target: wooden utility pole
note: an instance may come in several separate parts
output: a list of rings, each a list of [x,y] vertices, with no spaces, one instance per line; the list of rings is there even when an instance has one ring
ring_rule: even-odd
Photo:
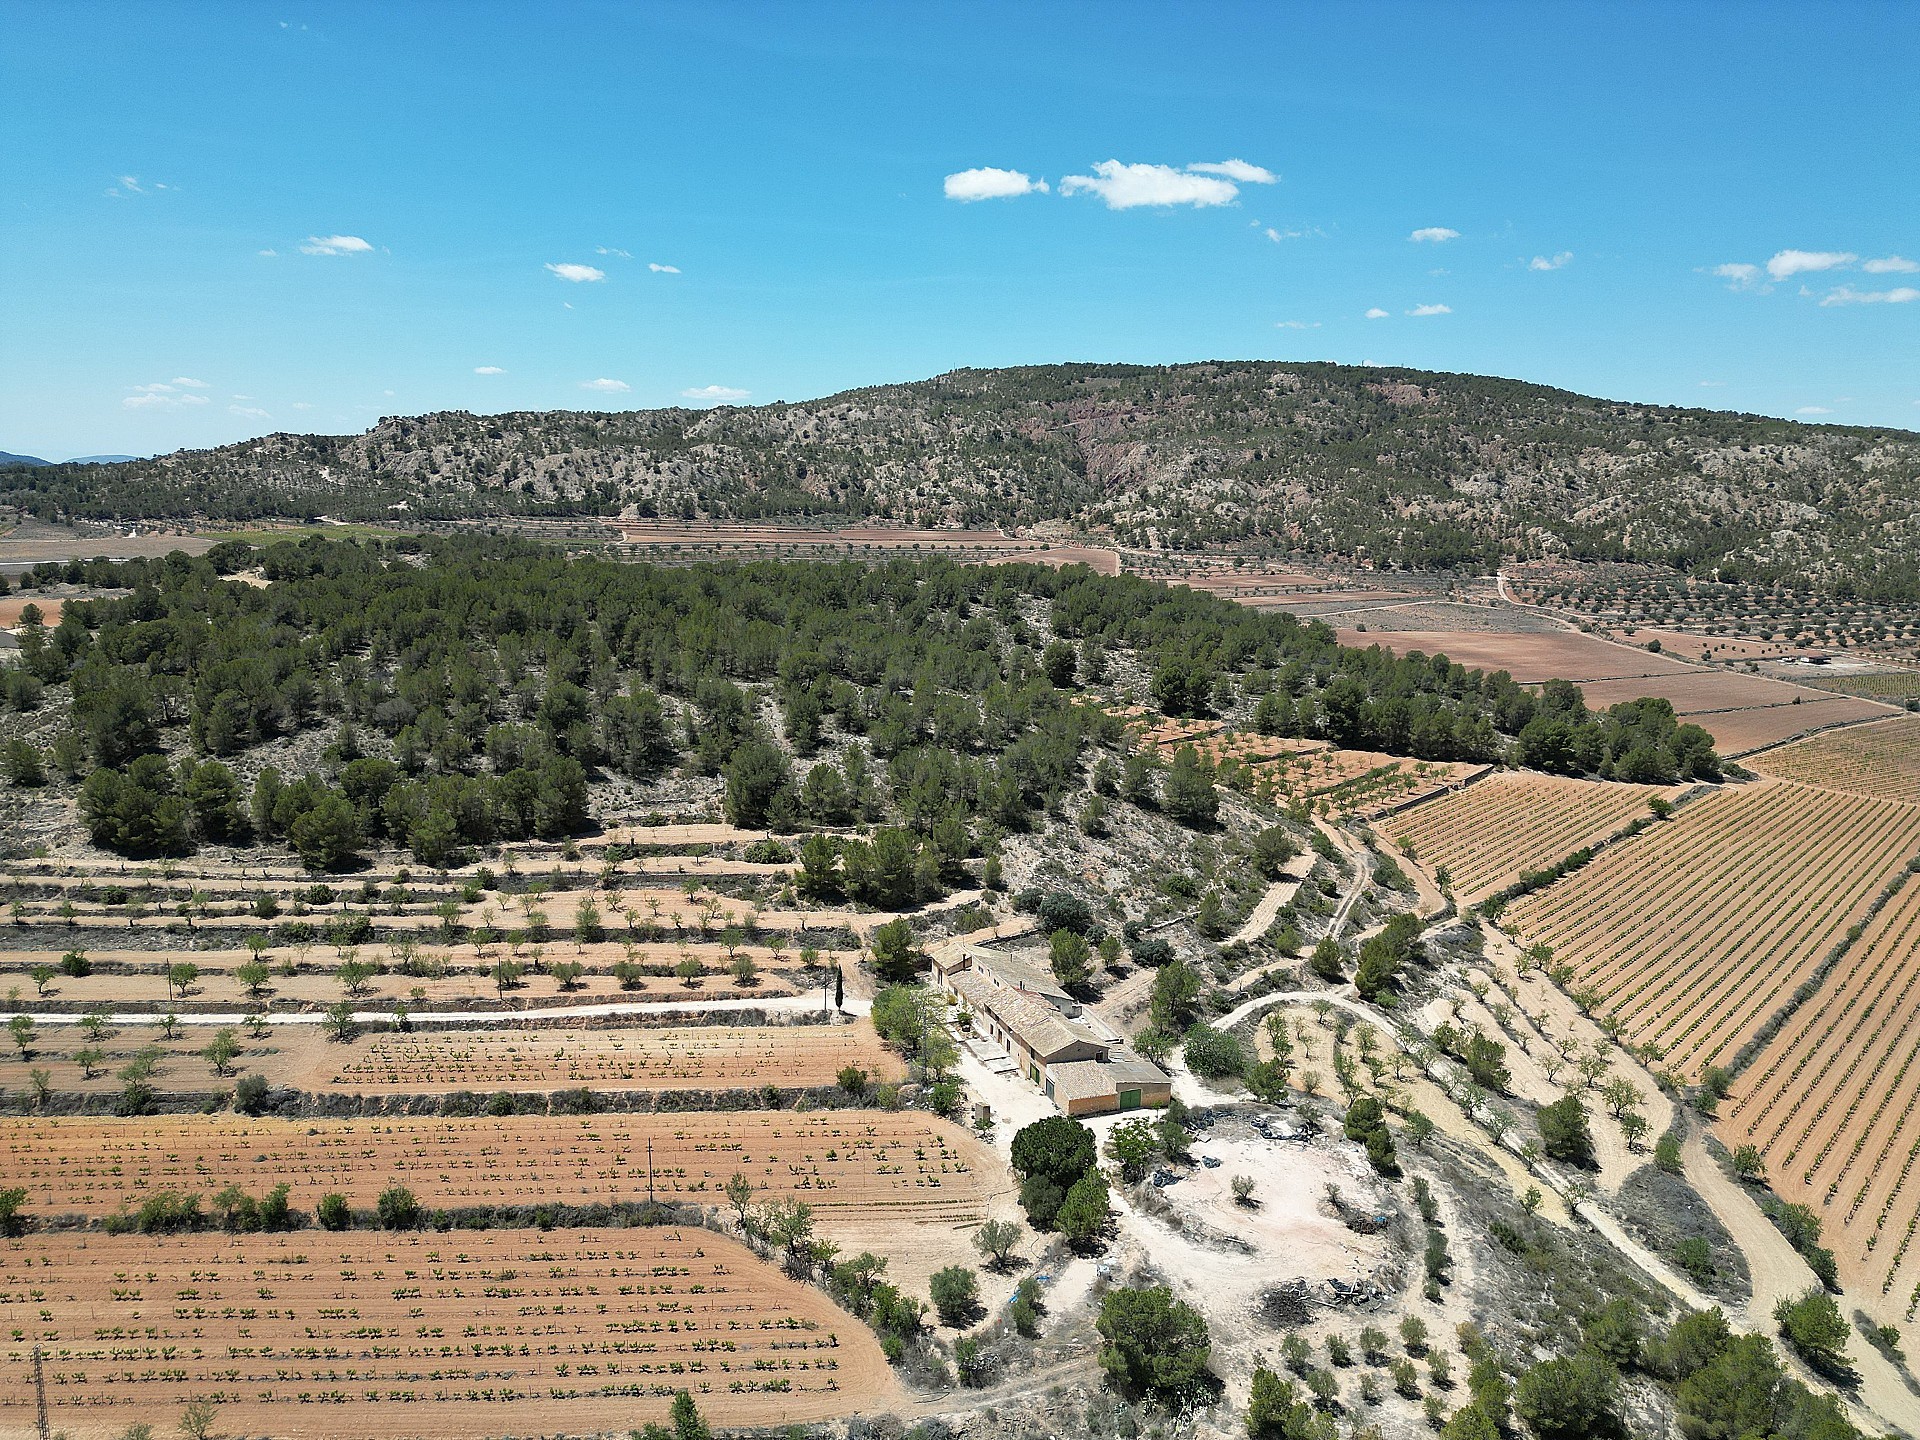
[[[33,1363],[36,1398],[36,1426],[37,1440],[50,1440],[50,1428],[44,1384],[42,1349],[36,1342],[33,1349]]]
[[[650,1138],[647,1145],[648,1165],[648,1200],[650,1209],[655,1204],[654,1190],[653,1142]]]

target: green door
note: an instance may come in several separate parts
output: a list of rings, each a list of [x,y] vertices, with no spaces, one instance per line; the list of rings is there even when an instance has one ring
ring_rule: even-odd
[[[1127,1090],[1120,1090],[1118,1097],[1119,1110],[1130,1110],[1140,1108],[1141,1104],[1141,1090],[1136,1088]]]

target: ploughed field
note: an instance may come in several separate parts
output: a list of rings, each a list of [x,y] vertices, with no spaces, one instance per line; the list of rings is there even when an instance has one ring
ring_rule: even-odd
[[[586,1205],[643,1201],[648,1197],[651,1143],[653,1195],[663,1202],[722,1206],[724,1184],[737,1170],[755,1186],[757,1202],[791,1196],[813,1206],[829,1232],[837,1217],[951,1225],[984,1219],[998,1167],[991,1154],[956,1125],[919,1112],[835,1111],[537,1115],[289,1121],[232,1116],[80,1117],[0,1117],[0,1173],[28,1191],[29,1214],[100,1219],[134,1211],[157,1193],[210,1197],[232,1184],[257,1195],[285,1181],[294,1208],[309,1211],[329,1192],[365,1208],[391,1183],[405,1185],[427,1210],[490,1206]]]
[[[1633,820],[1650,814],[1649,802],[1656,798],[1674,799],[1680,790],[1573,779],[1527,772],[1497,772],[1469,786],[1377,821],[1374,828],[1397,845],[1411,845],[1414,858],[1431,870],[1446,869],[1456,897],[1470,906],[1518,881],[1523,874],[1541,870],[1618,832]]]
[[[1399,654],[1443,654],[1455,662],[1492,671],[1505,669],[1520,683],[1533,684],[1560,677],[1580,684],[1588,706],[1597,710],[1646,695],[1667,698],[1681,719],[1705,727],[1723,754],[1738,755],[1821,727],[1870,720],[1890,714],[1886,706],[1867,699],[1833,694],[1770,678],[1686,664],[1660,655],[1576,632],[1402,630],[1367,632],[1343,629],[1335,632],[1343,645],[1379,644]]]
[[[1780,778],[1874,797],[1920,803],[1920,716],[1904,716],[1826,733],[1754,757],[1749,767]]]
[[[675,1390],[691,1390],[709,1419],[730,1426],[812,1421],[886,1403],[898,1389],[872,1334],[817,1291],[790,1280],[732,1240],[698,1228],[657,1227],[609,1230],[138,1235],[44,1233],[0,1245],[0,1435],[33,1434],[32,1347],[41,1346],[51,1429],[81,1437],[116,1435],[141,1419],[167,1434],[189,1398],[215,1398],[221,1432],[296,1437],[404,1437],[528,1433],[580,1433],[616,1431],[663,1418]]]
[[[1668,1069],[1691,1080],[1709,1064],[1725,1064],[1788,1002],[1920,850],[1920,807],[1772,780],[1716,791],[1679,808],[1671,819],[1601,853],[1588,866],[1508,907],[1502,922],[1526,942],[1543,942],[1577,973],[1576,986],[1596,992],[1601,1010],[1619,1019],[1630,1042],[1657,1046]]]

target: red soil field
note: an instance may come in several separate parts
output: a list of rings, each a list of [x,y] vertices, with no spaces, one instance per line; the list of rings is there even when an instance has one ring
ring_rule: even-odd
[[[33,1346],[41,1345],[52,1429],[84,1440],[117,1435],[139,1420],[168,1435],[189,1398],[215,1398],[219,1432],[319,1439],[524,1435],[535,1413],[541,1433],[603,1433],[664,1419],[675,1390],[691,1390],[709,1421],[732,1426],[814,1421],[887,1404],[899,1391],[872,1333],[818,1292],[788,1279],[733,1240],[698,1228],[663,1227],[594,1231],[368,1232],[153,1236],[47,1233],[7,1242],[0,1251],[0,1375],[0,1437],[34,1434]]]
[[[65,603],[60,599],[48,599],[32,593],[0,597],[0,629],[11,629],[20,625],[21,614],[28,605],[33,605],[40,611],[43,623],[49,627],[58,625]]]
[[[1531,684],[1558,677],[1580,684],[1589,705],[1596,709],[1648,695],[1667,697],[1681,718],[1706,727],[1722,754],[1736,755],[1827,725],[1870,719],[1892,713],[1889,707],[1867,700],[1836,696],[1777,680],[1690,665],[1659,655],[1577,632],[1361,631],[1338,630],[1343,645],[1379,644],[1398,653],[1442,653],[1455,662],[1487,670],[1506,669],[1517,681]]]
[[[1578,985],[1599,992],[1601,1008],[1621,1021],[1631,1042],[1658,1046],[1669,1070],[1692,1079],[1708,1064],[1725,1063],[1806,980],[1920,848],[1920,807],[1763,780],[1692,801],[1646,832],[1601,853],[1589,866],[1511,905],[1502,922],[1528,942],[1544,942],[1578,973]]]
[[[1790,643],[1662,629],[1629,627],[1615,633],[1621,641],[1639,648],[1657,640],[1662,645],[1662,652],[1687,661],[1699,661],[1710,652],[1713,659],[1722,660],[1772,659],[1796,654],[1798,649]]]
[[[1399,654],[1417,651],[1429,655],[1443,653],[1460,664],[1491,671],[1505,669],[1518,681],[1531,684],[1559,677],[1583,684],[1596,680],[1699,674],[1696,667],[1579,632],[1506,632],[1487,630],[1360,631],[1342,628],[1335,632],[1341,644],[1363,647],[1378,644]]]

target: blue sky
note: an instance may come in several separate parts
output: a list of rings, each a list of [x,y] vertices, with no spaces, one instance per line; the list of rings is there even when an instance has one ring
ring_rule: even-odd
[[[0,449],[47,455],[150,453],[280,430],[359,431],[384,414],[797,399],[956,368],[1061,360],[1326,359],[1508,375],[1613,397],[1920,429],[1920,6],[739,4],[102,4],[1,1]]]

